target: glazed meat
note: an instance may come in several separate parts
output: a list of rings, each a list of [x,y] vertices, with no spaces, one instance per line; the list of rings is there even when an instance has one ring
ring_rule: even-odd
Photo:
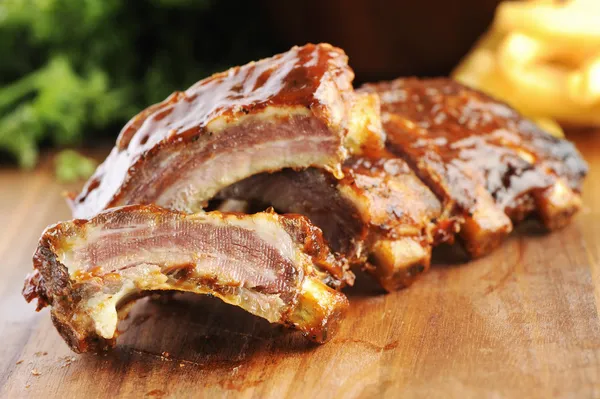
[[[384,150],[379,150],[368,155],[352,157],[344,165],[343,170],[345,177],[339,181],[323,170],[313,169],[298,172],[287,170],[278,173],[256,175],[223,190],[218,197],[240,199],[273,207],[278,211],[303,214],[323,230],[325,237],[333,250],[342,253],[354,264],[371,263],[366,269],[389,291],[408,286],[414,279],[429,267],[432,245],[452,238],[456,226],[446,215],[435,195],[415,176],[404,161]]]
[[[289,52],[214,75],[197,83],[184,92],[176,92],[163,102],[152,106],[135,116],[121,131],[115,147],[78,196],[70,196],[74,217],[88,218],[109,207],[131,204],[155,204],[172,209],[190,212],[198,211],[222,188],[257,173],[280,170],[287,167],[296,168],[318,167],[329,171],[338,177],[342,177],[340,165],[349,153],[360,152],[365,144],[381,141],[377,96],[366,93],[355,94],[352,88],[353,73],[347,64],[347,58],[343,51],[326,44],[293,47]]]
[[[511,230],[514,223],[535,212],[550,230],[566,225],[582,204],[578,193],[587,171],[587,166],[573,145],[567,141],[550,136],[506,105],[448,79],[421,79],[409,78],[376,84],[365,85],[360,91],[379,94],[381,102],[381,118],[390,148],[405,159],[422,179],[457,216],[463,219],[460,234],[469,252],[474,256],[483,255],[498,245]]]
[[[344,262],[334,256],[323,242],[321,231],[299,215],[282,216],[272,213],[260,213],[253,215],[217,213],[184,214],[149,205],[121,207],[106,211],[89,220],[75,220],[50,226],[43,234],[34,257],[34,272],[28,276],[23,291],[26,300],[38,299],[38,310],[50,304],[53,323],[67,343],[75,352],[98,351],[115,345],[117,322],[127,308],[123,305],[147,293],[162,291],[180,291],[212,295],[274,323],[280,323],[296,328],[315,342],[324,342],[332,336],[348,304],[347,299],[337,290],[354,278]]]

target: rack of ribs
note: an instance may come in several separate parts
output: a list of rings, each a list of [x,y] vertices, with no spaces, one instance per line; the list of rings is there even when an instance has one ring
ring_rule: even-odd
[[[582,181],[587,172],[587,166],[573,145],[567,141],[548,135],[508,106],[493,99],[482,93],[459,84],[449,79],[425,79],[407,78],[382,83],[365,85],[359,91],[379,94],[381,105],[381,117],[389,148],[408,162],[415,171],[448,208],[452,208],[455,216],[461,218],[460,235],[469,253],[473,256],[484,255],[497,246],[512,229],[513,224],[532,214],[536,214],[548,229],[555,229],[567,224],[581,206],[580,193]]]
[[[340,288],[353,282],[350,265],[362,265],[389,291],[405,287],[429,267],[432,247],[442,242],[452,242],[457,233],[471,256],[482,256],[498,245],[518,221],[536,214],[549,230],[564,226],[581,206],[580,189],[588,168],[572,144],[547,134],[503,103],[447,79],[405,79],[366,85],[356,92],[352,87],[353,75],[343,51],[326,44],[298,46],[285,53],[211,76],[136,115],[122,130],[114,149],[77,196],[70,197],[75,220],[50,226],[42,236],[34,260],[35,271],[27,278],[22,294],[30,301],[37,297],[39,309],[50,304],[53,322],[67,343],[77,352],[96,351],[115,345],[118,318],[127,312],[127,302],[156,291],[181,291],[210,294],[270,321],[294,327],[316,342],[324,342],[333,335],[348,303]],[[242,200],[294,214],[282,215],[269,211],[251,215],[231,212],[201,212],[212,199]]]
[[[161,103],[151,106],[137,115],[122,129],[114,149],[88,182],[81,193],[70,197],[74,218],[88,218],[107,208],[131,204],[155,204],[172,209],[190,212],[199,211],[221,189],[254,174],[290,168],[318,167],[329,171],[337,177],[342,177],[341,164],[350,153],[360,153],[364,146],[381,141],[378,103],[375,95],[354,92],[352,87],[353,73],[347,64],[347,57],[342,50],[326,44],[293,47],[285,53],[216,74],[195,84],[184,92],[176,92]]]
[[[212,295],[274,323],[281,323],[298,329],[313,341],[324,342],[333,335],[348,305],[347,298],[337,290],[354,278],[344,262],[333,255],[323,241],[321,231],[301,216],[264,213],[249,215],[215,212],[195,214],[183,214],[151,205],[141,206],[133,205],[106,211],[89,220],[75,220],[50,226],[43,234],[34,257],[34,272],[27,278],[23,292],[28,302],[37,297],[39,309],[51,304],[52,319],[58,331],[75,352],[98,351],[115,345],[117,323],[129,307],[124,305],[145,294],[160,291],[180,291]]]
[[[278,173],[254,175],[219,192],[218,198],[245,200],[257,207],[273,206],[277,211],[298,213],[306,216],[323,230],[324,235],[333,250],[342,254],[354,265],[362,265],[368,262],[366,269],[386,290],[391,291],[410,285],[416,277],[429,268],[432,246],[445,241],[452,241],[456,227],[455,221],[451,218],[432,192],[421,182],[404,161],[386,150],[371,151],[368,155],[350,157],[343,165],[344,178],[339,180],[325,171],[313,168],[302,171],[285,170]]]

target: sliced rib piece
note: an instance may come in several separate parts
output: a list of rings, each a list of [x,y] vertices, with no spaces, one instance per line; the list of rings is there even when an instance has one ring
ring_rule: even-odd
[[[321,231],[299,215],[282,216],[272,213],[260,213],[253,215],[231,214],[216,212],[186,215],[150,205],[116,208],[102,213],[90,220],[74,220],[53,225],[43,233],[33,260],[36,271],[29,276],[22,291],[27,301],[38,298],[38,310],[50,304],[54,326],[75,352],[98,351],[115,345],[118,310],[126,311],[122,305],[147,293],[170,290],[213,295],[228,303],[236,305],[273,323],[280,323],[295,327],[312,340],[323,343],[332,336],[348,304],[344,295],[335,290],[353,279],[344,262],[334,256],[323,242]]]
[[[411,166],[447,206],[454,208],[456,213],[464,219],[460,233],[469,252],[474,256],[483,255],[498,245],[511,230],[513,224],[535,211],[550,230],[566,224],[580,207],[580,187],[588,168],[573,144],[547,134],[508,106],[485,95],[448,79],[424,79],[409,78],[364,86],[360,91],[380,94],[382,121],[390,148],[406,159]]]
[[[454,225],[446,216],[437,198],[412,172],[404,161],[384,150],[380,150],[369,155],[352,157],[345,163],[343,170],[345,177],[339,181],[323,170],[313,169],[298,172],[287,170],[278,173],[256,175],[223,190],[218,197],[240,199],[272,206],[278,211],[303,214],[323,230],[325,237],[333,250],[342,253],[354,264],[373,263],[366,269],[389,291],[408,286],[422,272],[429,268],[432,244],[452,238]]]
[[[294,168],[319,167],[341,177],[340,165],[350,152],[359,152],[366,143],[382,141],[377,97],[368,93],[354,94],[352,87],[353,73],[347,64],[347,57],[342,50],[326,44],[293,47],[289,52],[214,75],[197,83],[184,92],[176,92],[163,102],[152,106],[135,116],[121,131],[115,147],[78,196],[70,199],[74,217],[88,218],[109,207],[141,203],[154,203],[168,208],[190,212],[197,211],[222,188],[253,174],[290,167]]]

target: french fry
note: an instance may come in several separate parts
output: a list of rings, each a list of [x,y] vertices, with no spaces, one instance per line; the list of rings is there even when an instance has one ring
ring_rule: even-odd
[[[600,56],[599,56],[591,60],[579,70],[571,74],[568,79],[567,85],[568,85],[567,89],[571,99],[584,106],[590,106],[594,104],[600,104]]]
[[[600,43],[600,3],[596,0],[576,0],[563,3],[543,3],[535,1],[525,2],[506,1],[499,4],[494,21],[495,28],[505,32],[521,31],[534,37],[553,42],[557,45],[564,45],[576,43],[580,46],[597,48]]]
[[[480,89],[508,103],[553,134],[563,134],[556,120],[572,125],[600,125],[600,0],[576,0],[561,4],[546,0],[523,2],[503,2],[498,7],[492,28],[481,38],[453,72],[452,76],[463,83]]]

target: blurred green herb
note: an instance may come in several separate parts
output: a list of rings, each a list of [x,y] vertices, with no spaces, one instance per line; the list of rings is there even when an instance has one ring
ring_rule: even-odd
[[[97,165],[97,162],[80,154],[73,150],[62,150],[55,158],[55,166],[56,176],[59,181],[66,183],[72,182],[83,179],[86,179],[92,175]]]
[[[72,146],[108,130],[115,136],[120,125],[142,108],[163,99],[174,90],[186,88],[192,83],[217,70],[266,55],[272,51],[270,36],[261,30],[267,25],[259,20],[263,14],[253,2],[241,1],[190,0],[0,0],[0,153],[9,154],[23,167],[35,167],[40,145]],[[81,159],[68,152],[66,158],[60,158],[56,165],[68,165],[64,169],[59,166],[58,177],[69,177],[80,173],[72,172]],[[82,174],[90,164],[81,163]]]

